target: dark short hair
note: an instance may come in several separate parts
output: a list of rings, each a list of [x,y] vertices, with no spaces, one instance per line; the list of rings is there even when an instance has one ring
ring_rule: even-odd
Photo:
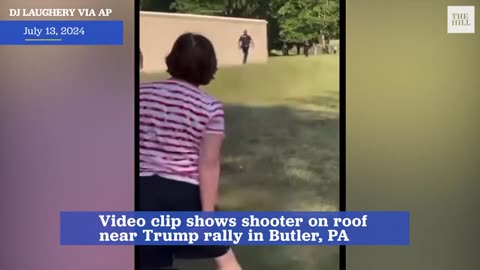
[[[167,71],[172,77],[183,80],[195,85],[208,85],[213,78],[217,70],[217,60],[215,51],[213,46],[209,39],[201,35],[192,33],[187,33],[178,37],[174,44],[170,53],[166,58]]]

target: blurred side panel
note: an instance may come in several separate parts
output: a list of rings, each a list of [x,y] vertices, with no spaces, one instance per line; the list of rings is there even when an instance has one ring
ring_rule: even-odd
[[[133,210],[134,204],[134,73],[134,1],[93,0],[75,1],[46,0],[42,1],[24,0],[20,1],[4,0],[0,2],[0,20],[8,20],[8,8],[112,8],[113,12],[111,19],[124,21],[124,45],[115,47],[89,46],[30,46],[0,46],[0,135],[0,184],[1,230],[2,247],[0,262],[0,269],[67,269],[71,270],[98,269],[133,270],[133,247],[62,247],[59,243],[59,212],[63,210]],[[62,19],[89,19],[76,17]]]
[[[478,222],[480,149],[477,142],[480,137],[480,106],[480,79],[478,75],[480,67],[480,34],[447,34],[447,5],[478,5],[478,1],[417,1],[413,0],[393,1],[358,1],[348,0],[346,10],[347,55],[346,64],[347,154],[346,158],[347,170],[346,186],[347,210],[411,210],[411,247],[347,247],[347,270],[464,269],[477,269],[475,237]]]

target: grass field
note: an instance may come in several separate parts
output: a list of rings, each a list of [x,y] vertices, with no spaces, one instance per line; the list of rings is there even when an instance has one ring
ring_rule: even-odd
[[[214,82],[204,90],[220,99],[225,105],[227,136],[224,147],[221,184],[221,208],[228,210],[337,210],[339,203],[339,121],[338,117],[339,61],[338,56],[327,55],[307,58],[294,56],[270,58],[268,64],[254,64],[220,69]],[[317,246],[285,247],[238,247],[234,249],[245,270],[265,270],[270,269],[283,270],[337,270],[339,266],[338,247],[321,247]],[[195,269],[199,270],[212,269],[209,261],[183,261],[179,263],[180,270]],[[142,81],[156,80],[167,77],[164,74],[142,74]]]

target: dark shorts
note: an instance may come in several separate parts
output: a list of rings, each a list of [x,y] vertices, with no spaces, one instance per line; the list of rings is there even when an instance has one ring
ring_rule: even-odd
[[[158,176],[152,176],[150,177],[140,177],[139,188],[139,211],[201,211],[201,204],[199,186],[178,181],[166,179]],[[136,246],[137,250],[138,262],[140,266],[139,270],[172,266],[174,258],[191,259],[196,259],[213,258],[221,256],[227,253],[230,247],[226,246]]]

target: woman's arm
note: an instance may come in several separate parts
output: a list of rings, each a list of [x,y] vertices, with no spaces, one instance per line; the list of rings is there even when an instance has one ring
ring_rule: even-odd
[[[214,211],[218,198],[218,193],[220,173],[220,169],[221,149],[224,137],[223,134],[210,133],[206,133],[203,138],[200,147],[199,174],[200,192],[202,208],[202,211]]]

